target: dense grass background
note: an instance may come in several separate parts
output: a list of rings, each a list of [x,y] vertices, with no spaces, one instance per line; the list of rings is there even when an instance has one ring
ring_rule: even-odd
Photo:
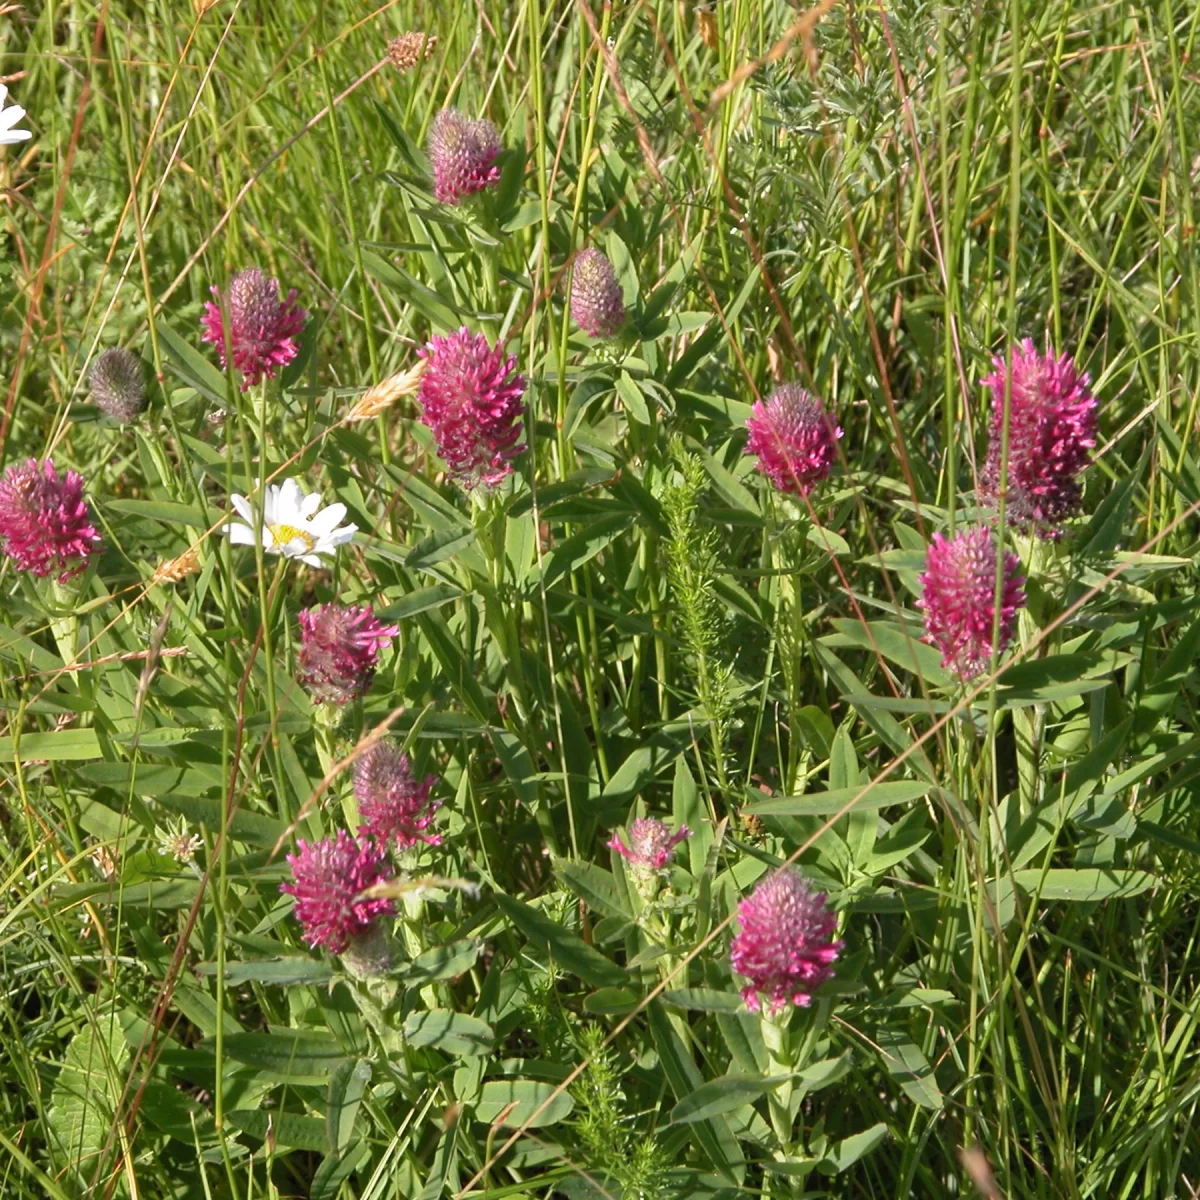
[[[1196,8],[1185,4],[825,5],[806,13],[785,3],[308,4],[50,3],[0,14],[0,67],[36,138],[0,153],[4,462],[45,455],[83,472],[108,550],[72,594],[3,570],[0,904],[0,1191],[6,1197],[868,1196],[1185,1197],[1200,1189],[1197,732],[1196,411],[1200,390]],[[1102,427],[1082,518],[1061,546],[1015,541],[1032,579],[1016,668],[964,697],[921,644],[913,590],[929,534],[968,518],[989,415],[979,380],[1011,338],[1066,348],[1093,377]],[[279,837],[327,835],[342,823],[347,777],[330,766],[386,717],[423,767],[441,774],[446,844],[414,869],[481,883],[478,897],[446,888],[406,901],[399,1017],[410,1037],[379,1037],[365,995],[304,949],[285,897]],[[770,1073],[758,1019],[731,1009],[725,917],[769,865],[796,854],[841,911],[847,951],[824,1001],[792,1028],[811,1070],[795,1086],[796,1130],[781,1139],[775,1100],[711,1080]],[[409,363],[428,334],[464,324],[505,340],[529,380],[528,453],[516,482],[484,513],[446,483],[410,401],[370,427],[340,423],[357,393]],[[198,340],[208,288],[251,263],[276,273],[312,314],[303,357],[265,396],[239,396]],[[296,475],[347,504],[364,534],[331,574],[256,565],[210,532],[264,471]],[[297,609],[332,596],[375,603],[403,627],[362,710],[337,732],[318,722],[292,675]],[[773,496],[741,453],[749,404],[784,379],[812,385],[839,414],[843,463],[807,510]],[[500,188],[462,212],[433,204],[422,149],[431,116],[447,102],[498,123],[508,149]],[[636,810],[687,819],[696,831],[671,880],[675,904],[646,920],[605,842]],[[573,250],[604,247],[619,267],[633,316],[625,344],[592,348],[565,317],[560,279]],[[114,343],[140,351],[158,381],[142,424],[118,429],[85,401],[89,361]],[[404,73],[384,62],[387,39],[412,28],[438,36],[431,60]],[[181,817],[206,845],[187,867],[160,852],[160,835]],[[198,545],[202,570],[175,586],[150,583],[155,564]],[[413,1035],[426,1008],[460,1014],[444,1033]]]

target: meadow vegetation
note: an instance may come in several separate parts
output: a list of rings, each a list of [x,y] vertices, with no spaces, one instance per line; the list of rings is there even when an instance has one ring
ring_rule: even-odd
[[[629,1200],[839,1197],[1179,1198],[1200,1196],[1200,675],[1199,255],[1199,9],[1174,2],[792,4],[782,0],[480,0],[452,5],[234,0],[0,4],[0,73],[28,140],[0,119],[0,698],[0,1194],[14,1199]]]

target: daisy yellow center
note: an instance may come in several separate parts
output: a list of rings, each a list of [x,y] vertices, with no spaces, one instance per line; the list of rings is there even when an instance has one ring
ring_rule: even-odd
[[[276,546],[286,546],[298,539],[302,540],[305,545],[306,551],[311,551],[315,545],[315,539],[305,530],[286,524],[277,524],[268,526]]]

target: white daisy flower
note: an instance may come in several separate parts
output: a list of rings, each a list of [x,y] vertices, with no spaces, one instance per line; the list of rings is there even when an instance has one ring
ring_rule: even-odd
[[[16,144],[32,137],[32,132],[14,127],[25,117],[25,110],[21,107],[16,105],[5,107],[8,93],[6,85],[0,84],[0,145]]]
[[[300,560],[313,567],[323,567],[321,555],[335,556],[338,546],[350,541],[358,527],[353,524],[338,527],[347,510],[344,504],[336,503],[322,509],[320,493],[304,494],[297,480],[289,479],[280,484],[267,486],[263,511],[262,543],[265,552]],[[245,523],[233,522],[222,528],[233,544],[254,546],[255,515],[250,502],[243,495],[232,495],[232,506]]]

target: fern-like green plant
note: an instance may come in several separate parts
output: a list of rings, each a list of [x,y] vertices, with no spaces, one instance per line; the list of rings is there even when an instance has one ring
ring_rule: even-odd
[[[680,635],[694,671],[696,697],[709,724],[716,776],[723,792],[729,792],[725,761],[728,727],[732,712],[732,665],[727,658],[727,617],[715,589],[720,576],[719,539],[716,527],[703,525],[698,518],[701,497],[708,483],[701,459],[685,450],[681,440],[674,438],[669,449],[677,470],[674,480],[664,487],[661,498],[670,533],[666,548],[666,564]]]

